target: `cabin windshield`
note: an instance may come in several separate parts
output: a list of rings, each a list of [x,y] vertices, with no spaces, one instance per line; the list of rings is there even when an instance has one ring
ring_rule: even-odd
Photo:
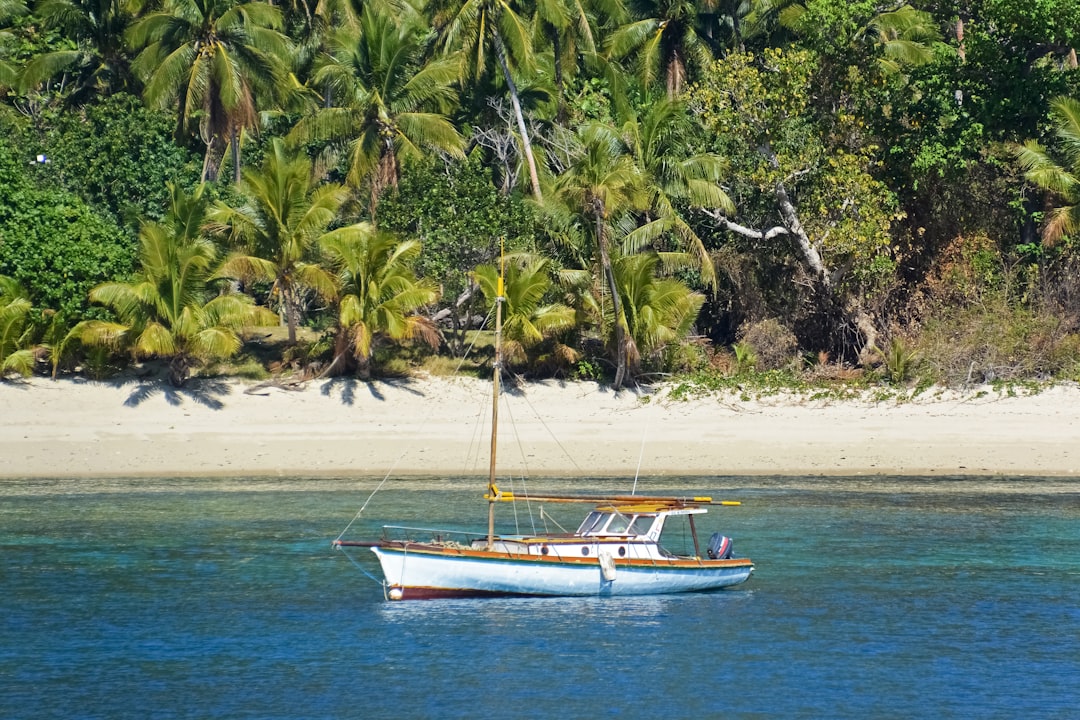
[[[653,524],[655,516],[645,515],[636,515],[626,531],[628,534],[644,536],[648,534]]]
[[[584,535],[593,532],[597,532],[603,527],[607,514],[595,511],[588,514],[578,529],[577,535]]]
[[[627,532],[627,529],[631,522],[631,519],[619,512],[613,512],[611,521],[608,524],[606,531],[609,534],[623,534]]]
[[[648,534],[656,518],[654,515],[625,515],[617,511],[611,512],[592,511],[585,519],[577,531],[577,535],[597,535],[601,534],[622,535],[636,535],[643,536]]]

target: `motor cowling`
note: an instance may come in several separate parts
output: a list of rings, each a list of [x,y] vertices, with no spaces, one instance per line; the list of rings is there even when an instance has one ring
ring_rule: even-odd
[[[733,555],[733,542],[731,538],[715,532],[710,539],[707,548],[707,554],[710,559],[730,559]]]

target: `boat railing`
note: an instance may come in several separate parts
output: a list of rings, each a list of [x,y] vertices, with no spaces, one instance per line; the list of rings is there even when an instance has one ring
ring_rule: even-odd
[[[382,533],[382,540],[389,542],[451,544],[455,543],[465,546],[471,545],[474,540],[487,538],[485,533],[441,528],[440,529],[402,526],[383,526]]]

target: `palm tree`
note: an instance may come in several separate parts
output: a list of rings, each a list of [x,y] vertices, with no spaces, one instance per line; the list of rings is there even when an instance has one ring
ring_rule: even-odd
[[[416,278],[412,268],[421,250],[420,243],[414,240],[401,241],[393,235],[376,229],[374,225],[365,222],[335,230],[322,239],[322,246],[338,267],[341,292],[338,305],[338,331],[333,362],[324,374],[333,375],[342,373],[351,361],[355,362],[358,376],[370,378],[374,347],[381,337],[397,340],[418,339],[433,347],[439,345],[439,334],[433,323],[416,311],[437,301],[438,289],[430,280]]]
[[[370,182],[372,216],[384,189],[397,186],[402,160],[421,157],[426,150],[435,149],[456,157],[463,157],[464,140],[444,113],[457,100],[453,86],[459,75],[459,64],[451,58],[422,61],[423,47],[417,27],[365,6],[357,32],[346,29],[333,34],[311,82],[342,105],[322,108],[299,122],[289,136],[294,142],[327,141],[332,151],[346,149],[349,167],[348,182],[355,187]]]
[[[877,12],[855,32],[852,38],[852,45],[868,47],[878,53],[877,65],[885,75],[897,75],[904,66],[919,66],[932,62],[934,58],[934,46],[940,43],[941,33],[936,20],[929,12],[917,10],[910,5],[902,5],[894,9]],[[810,16],[805,5],[795,2],[788,2],[778,16],[780,23],[791,30],[809,35],[820,34],[821,30]]]
[[[505,274],[503,292],[505,300],[502,329],[504,343],[503,350],[509,363],[520,363],[528,360],[528,351],[559,332],[573,327],[575,323],[574,309],[560,303],[541,304],[551,287],[549,274],[550,260],[530,254],[509,256],[504,260]],[[498,295],[499,269],[493,265],[480,265],[472,275],[489,304],[494,304]],[[560,345],[555,352],[568,362],[573,362],[576,356],[573,349]]]
[[[168,215],[162,223],[144,222],[139,234],[141,267],[131,283],[112,282],[97,286],[90,293],[91,300],[110,307],[116,314],[120,322],[93,320],[81,322],[73,328],[65,342],[75,338],[84,344],[111,347],[129,345],[136,357],[169,359],[169,380],[175,386],[184,385],[193,367],[207,360],[233,356],[241,346],[240,333],[248,328],[277,322],[276,315],[255,305],[248,295],[218,291],[214,286],[214,267],[217,257],[215,246],[199,233],[207,207],[202,185],[191,196],[170,185],[172,200]]]
[[[591,124],[581,128],[582,151],[571,167],[556,182],[556,197],[548,208],[552,213],[564,213],[580,221],[580,227],[592,241],[590,254],[596,261],[602,280],[607,286],[613,306],[616,370],[614,389],[620,389],[626,375],[629,352],[627,326],[612,265],[611,250],[613,238],[621,240],[632,227],[632,213],[646,208],[648,200],[639,172],[617,133],[612,132],[610,126]]]
[[[701,294],[695,293],[682,283],[671,278],[657,279],[656,273],[661,261],[656,252],[622,256],[614,263],[614,272],[625,310],[630,338],[629,349],[630,374],[635,375],[640,371],[641,358],[659,358],[667,348],[684,340],[697,317],[705,298]]]
[[[0,380],[11,374],[26,376],[31,374],[35,360],[32,348],[32,325],[29,321],[32,304],[24,288],[14,279],[0,275]]]
[[[541,201],[542,194],[536,160],[521,106],[520,96],[511,71],[511,62],[520,71],[530,72],[534,64],[531,29],[525,19],[515,10],[512,0],[435,0],[432,7],[434,24],[444,53],[454,54],[460,51],[462,59],[472,71],[473,82],[479,81],[488,71],[488,52],[493,53],[510,96],[525,161],[528,168],[533,197]]]
[[[667,253],[662,256],[667,264],[684,264],[688,262],[698,269],[703,280],[715,291],[718,283],[712,258],[702,240],[683,216],[681,208],[694,207],[733,213],[734,205],[721,186],[725,164],[720,156],[710,153],[687,154],[689,121],[685,103],[662,100],[651,105],[642,118],[632,118],[621,127],[620,132],[635,163],[649,197],[649,220],[627,235],[627,252],[637,252],[647,245],[655,245],[663,236],[672,236],[681,249],[680,253]]]
[[[8,89],[15,88],[19,82],[19,72],[16,67],[5,61],[2,56],[5,44],[12,38],[10,32],[2,25],[10,20],[28,13],[27,5],[22,0],[0,0],[0,89]]]
[[[197,128],[206,149],[202,180],[214,180],[227,143],[231,148],[235,182],[240,180],[240,135],[243,130],[256,127],[259,109],[280,105],[299,86],[287,67],[291,44],[282,31],[281,10],[259,1],[238,4],[236,0],[168,0],[162,9],[139,20],[126,34],[131,46],[143,48],[132,67],[146,82],[144,97],[148,104],[162,109],[176,101],[183,129]]]
[[[306,156],[295,156],[289,153],[280,139],[274,139],[261,170],[244,169],[240,191],[246,202],[234,208],[219,202],[208,214],[207,230],[215,234],[228,234],[231,242],[241,249],[226,260],[219,274],[248,281],[261,280],[271,283],[271,297],[280,302],[287,327],[289,342],[295,343],[303,290],[310,289],[328,301],[336,296],[336,286],[332,274],[312,261],[312,256],[347,196],[347,189],[334,183],[312,188],[312,163]]]
[[[35,14],[42,18],[46,26],[58,28],[75,44],[75,48],[66,48],[40,54],[29,61],[22,71],[20,83],[24,92],[38,86],[43,82],[63,73],[75,73],[73,97],[76,101],[85,100],[91,93],[107,93],[128,87],[130,83],[130,59],[123,45],[123,35],[133,19],[133,10],[129,0],[42,0],[35,5]]]
[[[1049,213],[1043,232],[1043,240],[1050,245],[1067,236],[1080,233],[1080,100],[1066,97],[1058,97],[1051,102],[1050,115],[1055,124],[1059,162],[1045,147],[1035,140],[1028,141],[1014,150],[1027,179],[1034,184],[1060,198],[1064,202]]]
[[[593,56],[597,53],[596,24],[600,18],[621,18],[624,12],[621,0],[541,0],[535,3],[534,22],[537,33],[551,44],[553,60],[554,78],[557,93],[558,121],[565,124],[568,118],[568,111],[565,98],[565,85],[576,69],[580,58]]]
[[[695,0],[635,0],[631,5],[634,20],[616,29],[607,39],[607,50],[614,59],[623,59],[635,54],[640,78],[645,87],[649,87],[662,75],[664,80],[667,97],[674,100],[687,82],[691,66],[705,68],[713,59],[708,44],[698,33],[698,12]]]

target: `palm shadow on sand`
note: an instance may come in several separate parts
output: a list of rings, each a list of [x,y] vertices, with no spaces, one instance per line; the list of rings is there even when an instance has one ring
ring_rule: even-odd
[[[353,406],[356,402],[358,389],[364,387],[374,400],[383,401],[387,399],[381,388],[390,387],[408,392],[422,397],[424,393],[414,387],[415,381],[409,378],[361,380],[356,378],[339,377],[329,379],[321,386],[320,391],[322,395],[329,397],[333,395],[335,391],[339,393],[342,405]]]
[[[125,406],[136,407],[156,395],[162,395],[168,404],[174,406],[181,406],[185,400],[216,410],[224,408],[223,398],[231,393],[232,389],[227,382],[211,379],[190,380],[181,387],[176,387],[163,380],[138,380],[132,391],[124,402]]]

